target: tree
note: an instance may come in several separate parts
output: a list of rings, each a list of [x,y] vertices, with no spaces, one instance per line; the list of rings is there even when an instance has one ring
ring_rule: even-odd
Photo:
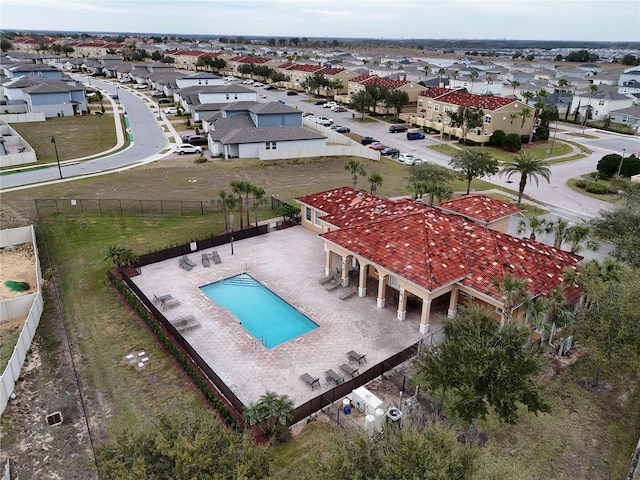
[[[490,152],[485,150],[472,150],[466,149],[457,151],[451,158],[449,165],[455,170],[459,172],[462,178],[466,179],[467,183],[466,193],[470,194],[470,185],[473,179],[479,177],[483,177],[487,175],[495,175],[498,171],[498,163],[496,159],[492,157]]]
[[[394,109],[394,121],[397,121],[402,107],[409,102],[409,97],[407,92],[399,90],[390,90],[386,92],[385,100],[388,105]]]
[[[0,39],[0,49],[4,52],[6,52],[13,49],[13,45],[11,41],[5,38],[1,38],[3,39]]]
[[[618,174],[622,177],[629,178],[634,175],[640,174],[640,159],[634,155],[625,156],[624,158],[618,154],[609,154],[602,157],[598,162],[596,168],[602,178],[608,179],[613,177]]]
[[[290,434],[287,425],[293,418],[294,404],[287,395],[278,395],[273,392],[267,391],[265,394],[261,395],[257,403],[248,407],[243,413],[243,416],[250,425],[261,423],[264,427],[264,432],[269,434],[275,439],[279,441],[287,440]]]
[[[133,265],[138,259],[138,255],[134,254],[132,250],[119,245],[112,245],[106,250],[104,260],[111,261],[116,267],[120,268]]]
[[[627,180],[614,182],[616,186],[624,192],[620,200],[613,208],[601,211],[597,217],[590,222],[593,232],[596,237],[614,244],[615,248],[612,254],[615,258],[625,262],[634,267],[640,267],[640,185]]]
[[[244,203],[243,198],[243,194],[247,191],[249,184],[248,182],[241,180],[235,180],[230,183],[231,188],[232,192],[237,196],[238,202],[240,222],[240,229],[244,229],[243,218],[243,207]]]
[[[329,87],[331,81],[322,74],[315,71],[313,74],[309,76],[303,81],[301,85],[305,90],[310,91],[315,91],[316,95],[320,96],[320,89]]]
[[[194,414],[188,411],[174,416],[163,416],[156,420],[152,426],[143,430],[135,430],[130,427],[116,436],[111,442],[100,445],[96,448],[96,461],[99,466],[101,478],[107,480],[131,480],[143,478],[151,478],[160,480],[208,478],[215,479],[223,478],[254,479],[268,478],[271,453],[265,447],[255,447],[247,436],[226,431],[208,414]]]
[[[534,216],[527,220],[520,220],[519,225],[518,223],[517,233],[520,234],[524,233],[527,229],[530,229],[530,233],[529,238],[532,240],[536,240],[537,235],[543,233],[548,233],[550,226],[549,222],[545,218]]]
[[[474,70],[470,72],[471,88],[470,93],[473,93],[473,86],[476,78],[477,79],[479,77],[479,73],[475,70]]]
[[[425,195],[429,195],[429,205],[432,206],[436,198],[443,200],[452,196],[453,192],[449,184],[453,180],[455,176],[454,172],[444,167],[430,163],[423,163],[425,164],[415,166],[411,168],[408,180],[410,190],[416,199]]]
[[[515,174],[520,174],[520,180],[519,184],[517,204],[520,205],[525,187],[528,181],[534,180],[537,186],[539,183],[539,176],[550,182],[551,171],[544,160],[533,157],[529,152],[524,152],[516,156],[512,157],[512,160],[507,162],[500,172],[501,176],[506,174],[508,179]]]
[[[350,105],[351,108],[362,113],[362,120],[364,120],[366,111],[375,105],[375,101],[371,94],[365,90],[361,90],[351,96]]]
[[[584,133],[586,126],[587,120],[591,118],[591,101],[596,93],[598,92],[598,85],[592,84],[589,86],[589,90],[591,94],[589,97],[582,125],[583,129],[582,132],[584,135]]]
[[[256,186],[251,186],[251,193],[253,197],[253,203],[255,222],[256,228],[258,225],[258,209],[259,205],[264,203],[264,196],[266,195],[266,191],[262,187]]]
[[[515,80],[509,82],[513,89],[513,95],[515,95],[515,89],[521,85],[519,81]]]
[[[383,177],[377,172],[373,172],[369,175],[368,180],[369,184],[370,182],[370,193],[371,195],[375,195],[377,190],[377,187],[381,186],[383,182]]]
[[[352,188],[357,189],[357,180],[359,175],[363,176],[367,174],[367,173],[363,165],[359,161],[355,160],[350,160],[344,168],[347,171],[352,174]]]
[[[527,118],[531,118],[533,116],[532,112],[530,108],[525,106],[526,107],[522,107],[519,114],[522,120],[521,121],[520,134],[522,137],[522,130],[526,121]]]
[[[462,144],[466,143],[467,134],[469,129],[481,125],[483,121],[484,114],[482,108],[474,107],[461,106],[456,110],[447,112],[447,114],[451,119],[451,126],[454,127],[461,128],[463,132],[462,139]]]
[[[218,201],[220,206],[221,212],[223,215],[225,228],[225,232],[228,233],[229,231],[227,217],[227,210],[235,208],[236,203],[236,199],[232,196],[228,194],[225,190],[220,190],[218,193]],[[232,199],[232,202],[229,200]],[[233,203],[233,205],[229,204]]]
[[[513,315],[514,310],[523,304],[527,304],[530,299],[530,295],[527,289],[528,282],[524,279],[518,278],[507,273],[500,279],[494,279],[491,283],[491,288],[496,288],[498,292],[503,295],[503,323],[509,324]]]
[[[514,324],[509,324],[501,328],[489,311],[476,307],[462,307],[454,318],[444,320],[444,340],[431,350],[424,349],[416,360],[418,381],[432,391],[452,392],[451,409],[463,420],[472,424],[477,418],[485,418],[491,406],[502,421],[512,424],[517,422],[519,408],[521,404],[534,413],[551,411],[548,405],[542,398],[537,386],[531,378],[541,370],[541,356],[523,348],[528,336],[527,330]]]
[[[460,444],[453,433],[440,424],[436,423],[423,430],[410,426],[405,426],[401,429],[390,428],[384,430],[384,434],[370,438],[362,431],[354,431],[335,435],[333,441],[329,443],[320,455],[315,455],[307,473],[301,480],[338,480],[371,479],[385,480],[408,479],[436,480],[445,479],[470,480],[472,477],[478,452],[471,447]]]

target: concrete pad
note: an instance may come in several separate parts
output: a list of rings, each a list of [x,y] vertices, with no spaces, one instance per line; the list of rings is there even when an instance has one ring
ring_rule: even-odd
[[[199,264],[189,272],[180,268],[177,258],[142,267],[142,273],[132,279],[151,300],[156,295],[170,294],[182,303],[164,314],[171,320],[186,315],[193,315],[202,328],[184,332],[184,336],[202,357],[245,404],[255,403],[266,390],[288,395],[297,407],[333,387],[325,381],[324,372],[348,361],[347,352],[354,350],[367,355],[366,360],[360,367],[361,372],[417,342],[421,337],[419,331],[420,309],[409,310],[404,321],[396,320],[396,303],[388,300],[384,309],[376,308],[376,288],[369,288],[367,296],[341,300],[342,287],[330,292],[317,282],[324,276],[325,255],[322,241],[315,233],[299,226],[232,243],[233,255],[229,244],[216,248],[223,262],[204,268]],[[217,305],[202,293],[198,287],[246,272],[318,324],[319,328],[271,349],[266,348],[246,331],[229,311]],[[305,373],[320,379],[321,388],[313,390],[298,378]],[[202,251],[195,251],[188,256],[193,260],[201,256]],[[433,318],[431,331],[439,330],[437,319]],[[444,309],[435,306],[432,317]]]

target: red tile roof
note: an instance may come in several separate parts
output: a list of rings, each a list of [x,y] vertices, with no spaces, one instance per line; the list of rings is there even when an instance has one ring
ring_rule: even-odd
[[[317,72],[317,71],[322,69],[323,67],[317,65],[305,64],[298,64],[296,63],[288,68],[288,70],[291,70],[307,72]]]
[[[485,224],[490,223],[518,212],[522,210],[521,208],[484,195],[473,194],[463,196],[456,199],[440,203],[435,207],[447,213],[458,214]]]
[[[344,71],[345,71],[345,68],[332,68],[326,67],[321,69],[318,73],[320,73],[324,75],[335,75]]]
[[[429,291],[433,291],[455,282],[502,302],[502,295],[491,285],[494,280],[499,280],[506,274],[527,280],[531,294],[547,294],[561,282],[563,270],[574,267],[582,257],[527,239],[521,239],[489,229],[461,217],[406,200],[392,200],[375,197],[348,187],[337,189],[297,198],[299,203],[313,207],[325,213],[322,219],[338,229],[320,235],[326,240],[336,244]]]
[[[296,64],[293,62],[286,62],[279,65],[278,68],[287,69],[288,69]]]
[[[235,61],[241,63],[266,63],[270,61],[271,60],[270,58],[262,57],[247,57],[238,55],[238,56],[233,57],[229,60],[231,61]]]
[[[411,82],[404,80],[393,80],[386,78],[382,78],[373,76],[361,82],[362,84],[367,85],[374,85],[392,90],[405,86],[411,83]]]
[[[493,111],[518,101],[517,99],[506,98],[497,96],[492,96],[471,94],[461,90],[450,90],[437,87],[421,92],[418,96],[436,99],[441,102],[462,106],[478,107],[485,110]]]
[[[362,74],[351,79],[349,82],[360,83],[365,80],[371,77],[370,75],[366,74]]]

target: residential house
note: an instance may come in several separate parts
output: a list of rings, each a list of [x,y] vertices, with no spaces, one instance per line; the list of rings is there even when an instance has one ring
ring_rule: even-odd
[[[640,129],[640,105],[636,105],[618,110],[609,111],[609,120],[613,123],[625,125],[633,129],[635,135],[637,135]]]
[[[417,103],[417,109],[415,113],[403,113],[399,117],[411,124],[452,136],[462,138],[463,134],[463,129],[450,126],[450,119],[447,113],[457,111],[460,106],[481,108],[484,114],[482,124],[470,129],[467,133],[467,140],[478,143],[487,143],[494,131],[501,130],[508,134],[513,133],[523,136],[528,135],[533,127],[533,117],[522,116],[523,109],[527,106],[518,99],[472,94],[459,90],[451,90],[443,88],[431,88],[420,93]]]
[[[79,115],[88,110],[84,87],[79,83],[69,78],[49,78],[37,76],[22,76],[8,80],[2,84],[3,99],[7,105],[13,106],[12,111],[20,113],[42,112],[47,117],[57,117]]]
[[[375,295],[377,308],[385,309],[387,298],[393,298],[396,319],[405,320],[408,307],[420,310],[420,334],[428,333],[432,304],[447,303],[449,316],[453,318],[460,304],[474,304],[490,309],[496,320],[502,323],[509,317],[521,323],[525,321],[526,309],[522,303],[507,306],[503,293],[495,285],[508,275],[525,280],[531,297],[545,296],[562,283],[564,269],[576,269],[581,257],[526,238],[517,238],[489,227],[492,218],[506,218],[518,209],[506,204],[496,205],[497,200],[475,195],[433,208],[407,199],[393,200],[373,196],[349,187],[344,187],[296,198],[302,209],[302,225],[318,233],[324,242],[325,273],[328,277],[337,267],[341,274],[341,283],[344,288],[355,282],[360,297],[366,297],[369,291]],[[387,289],[392,289],[396,294],[388,297]],[[492,215],[491,208],[497,208],[498,212]]]
[[[640,67],[632,67],[625,70],[620,75],[617,83],[618,85],[618,93],[625,94],[629,94],[640,93]]]
[[[609,112],[624,109],[630,107],[634,104],[634,99],[632,96],[618,93],[616,87],[599,86],[597,91],[593,92],[589,90],[582,92],[577,92],[572,99],[571,109],[571,113],[577,112],[582,120],[587,115],[589,119],[598,120],[603,120],[609,117]]]
[[[419,93],[425,89],[422,85],[406,80],[394,80],[386,78],[382,78],[365,74],[356,76],[348,81],[347,93],[342,95],[336,95],[335,100],[342,103],[349,104],[351,101],[351,96],[360,91],[365,90],[367,85],[373,85],[390,90],[405,91],[408,96],[408,103],[403,107],[402,111],[414,111]],[[390,108],[381,101],[375,108],[375,113],[384,114],[392,113]]]
[[[177,90],[174,94],[178,101],[186,112],[191,112],[194,106],[205,104],[227,104],[240,101],[257,101],[257,91],[237,84],[230,84],[226,85],[221,85],[197,86],[192,86]]]

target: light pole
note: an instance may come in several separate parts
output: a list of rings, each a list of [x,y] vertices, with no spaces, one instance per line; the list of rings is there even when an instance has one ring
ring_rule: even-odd
[[[63,179],[61,168],[60,161],[57,148],[57,144],[55,139],[52,135],[50,142],[54,144],[54,147],[56,158],[57,163],[59,171],[59,175],[60,179]]]
[[[618,169],[617,174],[618,178],[620,175],[622,166],[626,151],[626,149],[622,149],[622,155]]]

